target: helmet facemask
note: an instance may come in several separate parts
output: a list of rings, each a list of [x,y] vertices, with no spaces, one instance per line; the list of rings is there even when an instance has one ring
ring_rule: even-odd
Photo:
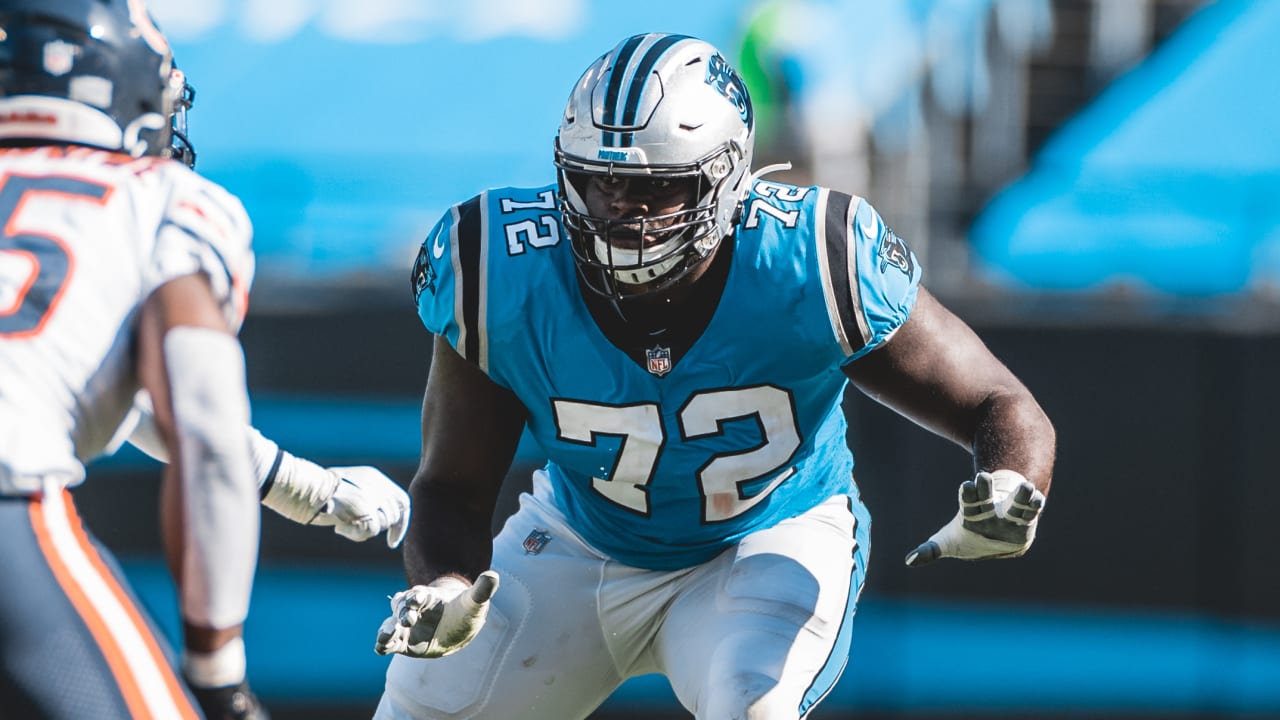
[[[171,114],[169,150],[167,154],[190,168],[194,167],[196,159],[196,151],[188,136],[188,125],[187,116],[195,102],[195,90],[181,70],[174,68],[170,78],[170,86],[176,96]]]
[[[614,165],[594,166],[576,161],[557,151],[562,215],[572,248],[585,282],[592,291],[617,299],[642,292],[655,292],[671,287],[713,252],[725,235],[718,218],[718,201],[725,194],[730,164],[723,156],[732,150],[726,149],[710,158],[682,167],[648,167],[642,172]],[[587,184],[598,177],[618,178],[634,182],[667,180],[692,184],[691,200],[678,210],[661,214],[613,218],[592,214],[586,202]]]

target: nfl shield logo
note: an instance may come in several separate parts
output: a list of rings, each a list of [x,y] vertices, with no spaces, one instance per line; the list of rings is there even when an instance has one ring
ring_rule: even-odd
[[[59,40],[55,40],[45,44],[43,48],[43,63],[45,71],[51,75],[57,77],[67,74],[71,71],[78,51],[78,47],[69,43]]]
[[[652,374],[661,377],[670,372],[672,368],[672,364],[671,353],[669,349],[659,346],[653,348],[645,351],[647,363],[647,370]]]
[[[539,554],[546,546],[552,538],[547,531],[539,529],[533,529],[523,542],[523,548],[526,554],[533,555]]]

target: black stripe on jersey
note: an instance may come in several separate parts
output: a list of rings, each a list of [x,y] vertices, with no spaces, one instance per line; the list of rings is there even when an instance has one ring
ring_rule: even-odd
[[[867,342],[858,322],[858,314],[861,310],[861,302],[854,301],[854,293],[858,291],[858,278],[855,274],[850,277],[850,273],[856,273],[856,266],[850,266],[849,254],[856,251],[849,246],[849,225],[852,220],[849,214],[852,197],[843,192],[833,191],[827,193],[827,236],[821,239],[827,243],[827,265],[831,272],[831,287],[836,299],[836,313],[848,339],[851,352],[858,352]]]
[[[457,226],[457,248],[462,289],[462,312],[461,325],[465,330],[464,347],[457,348],[465,358],[474,363],[479,363],[480,333],[479,311],[482,269],[480,265],[482,240],[481,235],[481,197],[477,196],[459,205],[459,218]]]
[[[861,303],[855,299],[853,293],[857,292],[856,261],[851,265],[849,253],[857,250],[849,247],[852,197],[848,194],[832,190],[828,194],[825,215],[825,240],[829,259],[830,277],[838,318],[850,345],[851,352],[856,352],[865,346],[866,340],[860,327],[858,315],[861,311]]]
[[[664,53],[673,45],[688,37],[681,35],[673,35],[663,38],[648,49],[638,65],[629,89],[621,121],[624,126],[630,127],[635,126],[638,109],[648,77],[653,68]]]

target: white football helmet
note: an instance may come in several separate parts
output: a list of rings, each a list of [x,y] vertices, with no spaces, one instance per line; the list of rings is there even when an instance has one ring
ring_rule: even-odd
[[[711,44],[688,36],[652,33],[628,37],[594,63],[577,82],[570,96],[556,139],[555,158],[559,173],[560,208],[578,266],[587,287],[609,297],[620,298],[619,285],[642,286],[645,293],[668,288],[731,234],[749,185],[754,136],[753,112],[745,84],[721,54]],[[584,202],[585,183],[593,175],[656,178],[690,178],[697,181],[696,204],[665,216],[613,219],[592,215]],[[612,234],[658,238],[646,246],[610,241]]]

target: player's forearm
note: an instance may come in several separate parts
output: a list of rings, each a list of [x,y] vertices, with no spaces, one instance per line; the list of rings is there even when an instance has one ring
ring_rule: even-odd
[[[1056,452],[1056,434],[1052,423],[1028,391],[1020,391],[995,395],[980,407],[974,435],[973,450],[976,468],[982,471],[1010,469],[1020,472],[1043,493],[1048,494]]]
[[[406,577],[410,586],[424,584],[444,575],[457,575],[472,581],[482,572],[489,569],[492,555],[492,537],[490,525],[493,512],[492,503],[478,502],[450,489],[416,480],[409,490],[415,510],[405,542],[404,558]]]

